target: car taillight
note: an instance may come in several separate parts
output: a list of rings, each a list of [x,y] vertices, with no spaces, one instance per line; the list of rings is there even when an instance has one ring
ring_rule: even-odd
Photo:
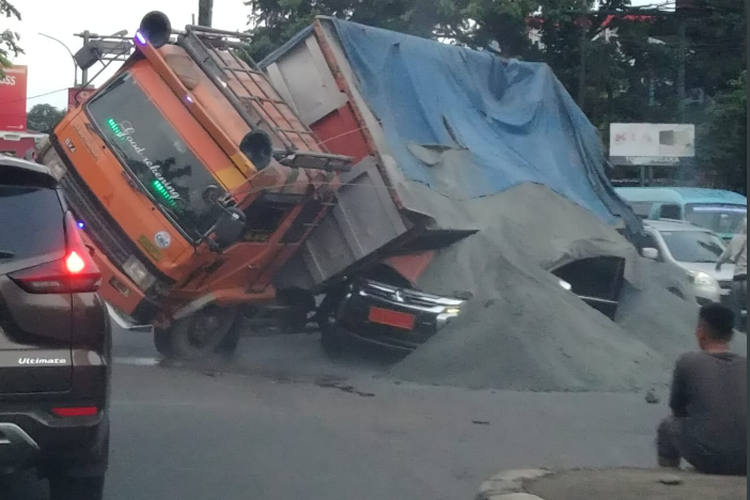
[[[78,225],[70,212],[65,215],[66,254],[62,259],[20,271],[10,276],[21,288],[30,293],[73,293],[96,292],[99,288],[102,277],[100,272],[87,250],[79,233]]]
[[[60,417],[80,417],[93,416],[97,415],[98,411],[97,407],[92,406],[90,407],[60,407],[52,408],[52,413]]]

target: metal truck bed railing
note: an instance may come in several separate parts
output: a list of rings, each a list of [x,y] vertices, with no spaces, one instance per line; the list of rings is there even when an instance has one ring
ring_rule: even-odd
[[[326,152],[319,144],[313,133],[299,118],[291,107],[280,97],[266,77],[259,69],[247,52],[248,35],[198,26],[187,26],[185,32],[179,36],[178,43],[207,75],[252,130],[260,129],[268,134],[273,145],[275,159],[287,167],[318,169],[332,171],[350,171],[351,158]],[[237,55],[238,50],[242,52],[245,61]]]

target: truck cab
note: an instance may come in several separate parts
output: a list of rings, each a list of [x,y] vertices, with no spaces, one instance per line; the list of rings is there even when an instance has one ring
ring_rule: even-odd
[[[195,26],[176,32],[162,13],[148,13],[134,39],[134,53],[117,73],[83,104],[68,113],[41,150],[38,160],[50,168],[61,184],[103,278],[101,292],[113,314],[125,326],[151,324],[157,327],[157,348],[163,352],[178,350],[187,357],[218,347],[236,315],[237,306],[257,306],[277,300],[271,278],[324,216],[338,181],[337,172],[349,169],[350,158],[328,153],[242,52],[247,40],[244,35]],[[207,329],[215,333],[192,346],[184,339],[197,329]]]

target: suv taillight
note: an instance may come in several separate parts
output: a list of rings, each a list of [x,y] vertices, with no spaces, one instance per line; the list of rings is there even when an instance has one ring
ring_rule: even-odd
[[[96,292],[99,288],[102,277],[100,272],[87,250],[79,233],[79,229],[72,215],[69,211],[65,217],[66,253],[62,259],[20,271],[11,275],[10,278],[23,289],[30,293],[73,293]]]

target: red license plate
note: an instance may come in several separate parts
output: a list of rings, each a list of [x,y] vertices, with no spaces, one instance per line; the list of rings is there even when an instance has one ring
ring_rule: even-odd
[[[415,316],[411,314],[375,307],[371,307],[369,313],[369,321],[371,322],[406,330],[413,330],[415,323]]]

